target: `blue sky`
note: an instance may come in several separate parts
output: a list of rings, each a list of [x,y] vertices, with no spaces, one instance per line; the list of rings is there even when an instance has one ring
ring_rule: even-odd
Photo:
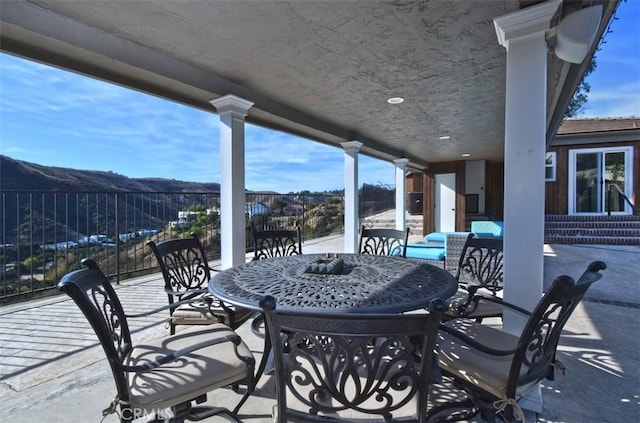
[[[109,84],[0,53],[0,153],[14,158],[44,165],[93,170],[111,171],[131,177],[160,177],[199,182],[220,182],[219,166],[218,116]],[[250,190],[270,190],[284,193],[303,190],[320,191],[344,188],[343,150],[249,124],[246,129],[246,187]],[[628,0],[619,6],[616,20],[597,54],[597,68],[587,79],[591,87],[587,107],[579,117],[605,117],[640,116],[640,0]],[[360,155],[359,183],[394,184],[393,164]]]

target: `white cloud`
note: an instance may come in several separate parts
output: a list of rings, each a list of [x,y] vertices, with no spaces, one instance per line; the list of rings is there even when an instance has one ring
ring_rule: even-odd
[[[625,84],[614,85],[604,88],[598,88],[592,89],[588,96],[588,101],[585,106],[584,113],[578,117],[623,117],[640,116],[640,80]]]

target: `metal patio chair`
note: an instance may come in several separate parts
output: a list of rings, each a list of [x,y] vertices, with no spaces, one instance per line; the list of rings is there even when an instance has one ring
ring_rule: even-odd
[[[437,299],[432,301],[428,314],[401,314],[319,313],[278,310],[272,297],[267,296],[261,301],[275,358],[276,397],[277,402],[273,409],[274,422],[376,422],[400,421],[426,423],[428,392],[432,376],[435,339],[442,312],[447,309],[444,301]]]
[[[129,422],[142,415],[156,414],[156,421],[160,421],[164,412],[170,410],[171,421],[198,420],[216,415],[234,422],[238,421],[236,414],[253,390],[255,360],[251,352],[238,335],[229,327],[220,323],[205,327],[193,327],[174,335],[133,345],[126,316],[115,290],[93,259],[85,259],[81,262],[86,268],[66,274],[56,288],[72,298],[92,327],[100,342],[108,360],[117,390],[117,396],[103,414],[118,413],[122,422]],[[249,388],[233,411],[222,407],[209,407],[193,405],[206,401],[207,393],[219,388],[246,383]]]
[[[301,239],[301,232],[299,226],[294,229],[267,229],[257,230],[252,223],[251,228],[253,240],[253,244],[254,256],[252,260],[257,260],[278,257],[282,257],[302,254]],[[258,315],[253,318],[251,325],[253,333],[260,337],[264,337],[264,316]]]
[[[382,255],[396,255],[406,257],[406,252],[409,233],[410,229],[408,228],[404,231],[395,229],[385,228],[366,228],[363,224],[360,234],[359,246],[358,250],[361,254]]]
[[[170,307],[168,323],[170,328],[170,334],[175,334],[175,326],[180,325],[199,325],[217,323],[224,323],[234,330],[255,314],[255,312],[228,304],[211,295],[208,291],[208,284],[211,278],[211,273],[214,269],[210,268],[201,242],[196,234],[191,234],[190,238],[171,239],[157,243],[148,240],[147,246],[152,250],[161,269]]]
[[[301,239],[301,235],[300,228],[292,229],[272,229],[258,230],[252,225],[252,231],[254,255],[253,260],[277,257],[281,257],[302,254]]]
[[[485,421],[494,421],[496,414],[500,415],[505,421],[522,420],[523,414],[517,402],[534,386],[543,379],[553,380],[556,368],[564,372],[564,367],[556,358],[556,350],[563,327],[590,286],[603,276],[598,272],[607,268],[604,262],[596,261],[591,263],[576,283],[570,276],[562,275],[556,279],[531,313],[502,301],[503,306],[529,315],[520,337],[468,319],[452,319],[443,324],[438,336],[438,362],[443,373],[453,379],[454,386],[461,388],[468,394],[464,401],[441,404],[430,411],[430,418],[434,421],[452,421],[467,420],[480,413]]]
[[[502,316],[503,308],[497,295],[503,288],[503,238],[477,237],[470,233],[461,253],[455,276],[459,283],[459,290],[449,301],[449,309],[445,316],[454,318],[461,317],[476,319],[479,323],[484,318]],[[484,301],[485,296],[491,296],[496,301]]]

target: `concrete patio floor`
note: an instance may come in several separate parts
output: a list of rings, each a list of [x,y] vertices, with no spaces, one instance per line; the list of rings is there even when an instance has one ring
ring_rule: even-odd
[[[561,273],[578,277],[592,260],[603,260],[609,265],[602,280],[594,284],[568,323],[560,343],[558,355],[567,368],[567,374],[541,384],[543,407],[540,413],[527,412],[527,422],[640,422],[640,246],[546,245],[545,250],[545,286]],[[115,387],[103,353],[92,331],[73,303],[63,295],[0,307],[0,396],[0,420],[4,422],[99,422],[103,411],[115,396]],[[142,310],[165,304],[160,273],[123,281],[118,289],[125,310]],[[271,408],[274,402],[275,389],[273,377],[263,377],[256,392],[241,409],[242,419],[249,423],[271,422]],[[168,334],[163,321],[165,315],[131,320],[134,343]],[[343,252],[341,235],[304,243],[304,253]],[[241,397],[229,389],[220,389],[209,395],[209,402],[232,408]],[[251,333],[248,324],[237,331],[260,360],[263,341]],[[118,422],[117,415],[108,415],[104,422]],[[224,420],[212,417],[211,423]]]

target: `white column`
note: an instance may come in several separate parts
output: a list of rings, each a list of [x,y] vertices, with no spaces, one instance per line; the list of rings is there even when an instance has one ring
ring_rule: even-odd
[[[395,200],[396,212],[396,229],[404,231],[406,228],[406,171],[409,159],[401,158],[394,160],[395,170],[395,182],[396,196]]]
[[[520,10],[494,19],[495,28],[499,42],[507,51],[505,121],[504,188],[504,299],[529,310],[533,309],[542,296],[543,284],[544,215],[545,193],[544,166],[546,143],[547,48],[545,34],[550,27],[550,21],[561,4],[561,0],[554,0]],[[503,329],[511,333],[520,334],[527,317],[504,310]],[[538,412],[542,410],[542,397],[540,385],[537,390],[533,389],[519,402],[523,408]]]
[[[547,46],[544,32],[549,29],[551,19],[562,2],[554,0],[508,14],[494,19],[498,41],[507,49],[504,178],[504,299],[529,310],[533,309],[542,296],[543,280],[544,215],[545,193],[544,166],[546,141]],[[505,330],[519,335],[526,319],[512,313],[503,319]]]
[[[345,229],[344,240],[344,253],[356,253],[358,248],[359,235],[358,202],[358,153],[363,143],[356,141],[341,142],[341,145],[345,151],[345,175],[345,208],[344,225]]]
[[[220,143],[221,175],[220,187],[221,249],[221,268],[225,269],[245,262],[246,248],[246,242],[245,227],[246,223],[245,212],[245,169],[244,146],[244,130],[245,118],[249,109],[254,103],[232,95],[227,95],[209,102],[216,108],[220,118]]]

